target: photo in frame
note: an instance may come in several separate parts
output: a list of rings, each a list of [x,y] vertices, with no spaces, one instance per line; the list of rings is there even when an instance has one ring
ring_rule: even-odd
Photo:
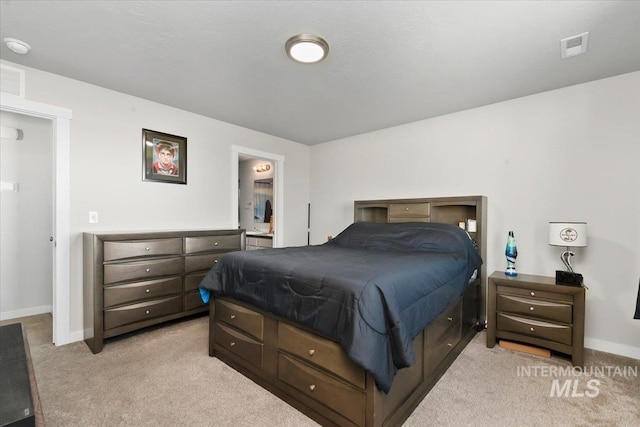
[[[146,129],[142,129],[143,157],[143,181],[186,184],[187,152],[187,138]]]

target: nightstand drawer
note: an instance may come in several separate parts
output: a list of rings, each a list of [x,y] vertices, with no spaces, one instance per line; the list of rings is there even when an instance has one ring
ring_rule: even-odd
[[[552,292],[534,290],[523,288],[518,288],[507,286],[497,285],[497,294],[507,294],[526,297],[536,299],[545,299],[553,301],[566,302],[573,302],[573,296],[569,294],[554,293]]]
[[[498,311],[514,313],[515,314],[521,314],[532,317],[556,321],[570,324],[572,321],[572,305],[542,300],[537,300],[529,298],[524,298],[503,294],[497,294],[496,307]]]
[[[497,329],[501,331],[507,331],[557,342],[568,345],[572,345],[572,326],[562,325],[525,318],[501,313],[497,313]]]

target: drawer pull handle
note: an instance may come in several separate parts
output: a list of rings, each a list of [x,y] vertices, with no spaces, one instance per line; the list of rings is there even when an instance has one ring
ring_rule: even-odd
[[[314,355],[315,351],[315,349],[310,349],[309,351],[309,355],[312,356]]]
[[[145,249],[146,252],[149,252],[150,250],[149,246],[148,248],[147,246]]]
[[[534,332],[534,328],[532,327],[530,327],[530,331],[533,332]]]
[[[534,311],[534,307],[532,305],[530,308],[530,311]]]
[[[406,206],[405,211],[409,211],[410,209],[411,208],[407,207]]]
[[[146,291],[146,293],[150,293],[150,289],[146,289],[145,293]]]
[[[217,264],[218,262],[218,261],[216,258],[214,261],[214,264]]]
[[[215,241],[214,246],[218,246],[218,242],[216,242]]]
[[[149,310],[146,310],[146,313],[147,315],[151,313],[150,312]]]
[[[236,343],[235,342],[231,342],[230,345],[231,347],[235,346]]]
[[[535,292],[531,291],[530,294],[531,296],[535,296]]]
[[[146,270],[147,273],[151,271],[150,270],[148,267]]]
[[[309,387],[310,391],[314,391],[316,387],[314,384],[311,384]]]
[[[453,347],[453,344],[451,343],[447,343],[447,346],[452,347]]]
[[[453,321],[453,318],[451,317],[447,317],[447,319],[449,322]]]
[[[232,315],[234,314],[230,315],[230,319],[232,320],[236,318],[236,315]]]

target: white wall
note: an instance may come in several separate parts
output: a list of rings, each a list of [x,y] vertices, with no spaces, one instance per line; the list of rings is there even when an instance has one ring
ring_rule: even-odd
[[[52,134],[51,122],[47,120],[3,111],[0,115],[0,122],[5,126],[23,130],[23,139],[19,140],[2,139],[0,143],[0,179],[4,182],[18,184],[18,191],[1,191],[0,196],[0,320],[51,312],[53,296],[52,287],[53,262],[52,245],[48,238],[53,235]]]
[[[514,230],[519,254],[516,265],[518,272],[553,276],[556,269],[564,269],[558,256],[563,249],[547,245],[548,221],[582,220],[588,222],[588,248],[577,249],[572,265],[584,275],[587,291],[585,347],[640,358],[640,321],[632,319],[640,274],[640,72],[628,74],[456,113],[314,146],[311,150],[312,243],[324,242],[327,235],[335,235],[353,221],[353,200],[360,199],[484,195],[488,196],[488,273],[506,268],[504,252],[508,230]]]
[[[285,245],[300,245],[306,243],[306,208],[309,198],[309,178],[310,150],[307,146],[163,105],[34,69],[5,62],[9,65],[26,70],[26,99],[71,109],[73,113],[71,132],[71,242],[70,325],[71,333],[79,334],[82,329],[82,231],[170,230],[174,229],[229,228],[237,214],[230,207],[232,189],[231,174],[231,146],[235,145],[284,156],[284,225],[283,241]],[[187,137],[187,185],[142,182],[142,128]],[[98,211],[99,224],[88,224],[88,211]]]

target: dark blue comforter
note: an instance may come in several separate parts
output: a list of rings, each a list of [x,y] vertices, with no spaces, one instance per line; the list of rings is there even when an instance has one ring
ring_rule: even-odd
[[[225,254],[200,283],[201,292],[205,297],[210,290],[214,296],[229,296],[313,329],[338,342],[350,358],[372,374],[379,388],[387,393],[398,369],[412,365],[415,360],[411,341],[432,320],[461,295],[474,271],[483,263],[467,232],[455,226],[432,223],[381,224],[360,222],[352,224],[333,240],[318,246],[280,248]]]

